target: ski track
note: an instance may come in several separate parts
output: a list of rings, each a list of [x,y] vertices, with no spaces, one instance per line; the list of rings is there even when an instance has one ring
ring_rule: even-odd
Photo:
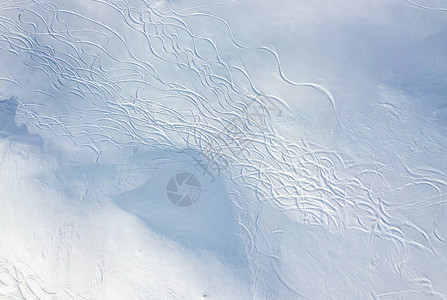
[[[410,5],[415,7],[417,8],[430,10],[447,11],[447,8],[441,7],[435,7],[418,3],[417,1],[407,0]]]
[[[23,262],[16,261],[12,262],[0,257],[0,297],[3,299],[87,299],[78,295],[74,296],[71,291],[63,287],[53,286],[46,282],[35,273],[30,266]]]
[[[261,52],[274,58],[280,79],[291,85],[315,88],[327,99],[340,126],[334,97],[321,85],[314,83],[299,83],[288,79],[281,67],[280,56],[272,49],[264,46],[250,47],[235,39],[230,25],[225,19],[205,13],[180,14],[184,10],[171,10],[167,5],[157,8],[144,1],[94,1],[101,10],[118,18],[124,27],[122,32],[93,15],[87,15],[73,7],[64,7],[59,1],[8,1],[0,3],[0,49],[19,58],[25,66],[48,81],[36,84],[36,89],[2,71],[0,82],[22,92],[17,92],[17,117],[31,127],[70,139],[73,143],[93,149],[100,161],[102,152],[109,148],[121,149],[142,146],[161,151],[174,149],[195,165],[198,158],[189,148],[201,154],[200,161],[207,159],[213,172],[212,179],[220,175],[237,184],[232,193],[234,203],[242,208],[247,206],[237,190],[241,187],[252,191],[260,203],[265,203],[281,211],[293,211],[298,221],[304,224],[320,225],[332,232],[356,230],[393,241],[400,255],[402,264],[413,248],[422,249],[446,261],[438,251],[433,240],[444,243],[447,237],[441,237],[435,223],[435,235],[429,235],[415,224],[401,219],[397,209],[420,209],[443,206],[447,199],[447,176],[439,170],[423,169],[412,170],[407,166],[402,186],[388,186],[383,170],[393,173],[392,169],[380,164],[361,164],[346,156],[304,139],[291,143],[277,134],[270,124],[269,111],[273,105],[276,110],[288,111],[287,103],[274,95],[266,95],[254,85],[248,73],[241,67],[224,62],[213,39],[194,35],[184,18],[202,18],[225,25],[235,48]],[[52,297],[78,299],[64,290],[51,287],[33,273],[25,274],[5,260],[0,260],[1,283],[0,296],[15,299],[48,299]],[[270,259],[280,281],[298,297],[306,298],[282,276],[277,265],[282,259],[269,241],[273,235],[282,235],[279,227],[267,233],[259,225],[259,216],[250,216],[247,211],[247,219],[238,221],[247,239],[247,255],[255,260]],[[387,197],[392,193],[417,185],[426,185],[433,191],[424,199],[396,204]],[[166,69],[191,73],[191,81],[200,84],[195,86],[165,78]],[[411,273],[396,266],[403,279],[423,282],[429,292],[447,298],[433,289],[428,278],[414,278]],[[399,113],[391,104],[379,103],[380,108],[397,118]],[[417,234],[418,238],[407,237],[402,230],[403,224]],[[378,299],[392,297],[394,292],[376,294],[372,291],[373,297]],[[90,25],[87,29],[71,27],[77,21]],[[181,101],[182,106],[174,107],[164,103],[170,100]],[[251,110],[254,106],[263,113],[255,120]],[[245,137],[224,131],[231,126]],[[139,37],[145,44],[131,42],[132,37]],[[174,292],[167,290],[173,299],[183,299]],[[413,5],[424,9],[428,7],[408,1]],[[374,188],[379,181],[381,188]]]

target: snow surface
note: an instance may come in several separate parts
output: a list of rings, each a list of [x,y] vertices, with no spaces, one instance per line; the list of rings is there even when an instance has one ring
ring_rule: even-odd
[[[447,5],[446,1],[284,0],[239,0],[219,1],[191,0],[152,1],[144,0],[3,0],[0,9],[0,299],[447,299]]]

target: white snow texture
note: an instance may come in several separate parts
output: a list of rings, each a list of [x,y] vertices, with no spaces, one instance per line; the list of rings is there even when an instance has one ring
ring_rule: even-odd
[[[291,299],[447,299],[447,3],[443,0],[227,0],[1,0],[0,5],[0,299],[144,299],[286,300]]]

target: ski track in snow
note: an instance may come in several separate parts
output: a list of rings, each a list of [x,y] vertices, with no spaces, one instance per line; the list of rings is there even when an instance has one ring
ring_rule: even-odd
[[[296,82],[288,78],[281,66],[285,63],[273,49],[264,46],[250,47],[235,38],[229,22],[222,18],[204,13],[188,13],[188,9],[172,10],[166,4],[152,5],[145,1],[92,1],[94,9],[88,10],[69,3],[25,0],[1,2],[0,7],[0,48],[3,55],[19,58],[25,70],[33,73],[27,78],[16,78],[3,69],[0,74],[1,85],[8,87],[12,94],[7,96],[17,102],[16,118],[36,130],[46,131],[94,151],[100,163],[103,152],[109,149],[128,149],[143,147],[166,154],[167,161],[182,159],[202,172],[196,162],[208,162],[207,172],[213,172],[210,181],[220,177],[229,182],[232,201],[246,217],[237,220],[247,255],[254,266],[269,261],[279,281],[298,298],[309,298],[283,271],[281,250],[277,246],[285,228],[262,227],[263,210],[255,213],[248,207],[266,204],[273,209],[284,212],[297,222],[309,226],[320,226],[329,232],[341,234],[353,230],[393,242],[398,253],[392,263],[401,280],[411,282],[423,291],[447,300],[447,296],[436,290],[428,277],[421,277],[403,266],[414,249],[430,253],[445,264],[446,259],[438,247],[446,244],[445,230],[438,227],[436,217],[432,221],[433,233],[402,217],[399,211],[417,211],[436,207],[441,210],[447,200],[447,176],[440,170],[426,168],[414,169],[405,165],[406,174],[397,173],[390,167],[380,163],[367,164],[305,139],[291,142],[277,133],[271,124],[271,109],[288,112],[287,102],[273,95],[265,95],[253,82],[248,73],[242,66],[229,63],[219,55],[219,46],[210,38],[196,35],[189,27],[186,19],[197,18],[224,25],[235,49],[262,53],[275,61],[279,80],[293,86],[316,89],[331,108],[338,126],[342,127],[334,97],[320,83]],[[66,289],[49,285],[30,270],[26,276],[24,269],[2,259],[0,263],[0,296],[12,299],[80,299]],[[428,194],[411,202],[397,203],[393,200],[396,194],[422,185]],[[378,102],[376,107],[399,119],[399,110],[390,103]],[[370,296],[376,299],[391,299],[397,294],[375,292],[372,286]],[[248,190],[255,194],[257,203],[246,203],[240,189]],[[390,174],[400,177],[401,186],[390,186],[386,177]],[[183,299],[174,291],[167,291],[173,299]],[[179,79],[175,72],[187,75],[189,81]],[[230,126],[237,131],[233,135],[226,130]],[[370,270],[369,278],[373,283],[375,275]],[[371,254],[368,266],[372,267],[374,258]],[[427,7],[407,1],[421,9]],[[254,108],[261,113],[254,116]],[[403,298],[406,291],[399,291]]]
[[[34,272],[30,266],[22,262],[10,262],[3,258],[0,258],[0,296],[3,299],[79,299],[86,299],[78,296],[77,297],[73,296],[69,290],[53,286],[47,283]]]

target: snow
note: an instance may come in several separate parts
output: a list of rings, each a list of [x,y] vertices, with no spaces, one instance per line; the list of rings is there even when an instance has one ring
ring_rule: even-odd
[[[447,8],[442,1],[381,1],[283,0],[186,1],[106,0],[67,1],[9,0],[0,5],[0,299],[430,299],[447,299],[447,88],[447,38]]]

